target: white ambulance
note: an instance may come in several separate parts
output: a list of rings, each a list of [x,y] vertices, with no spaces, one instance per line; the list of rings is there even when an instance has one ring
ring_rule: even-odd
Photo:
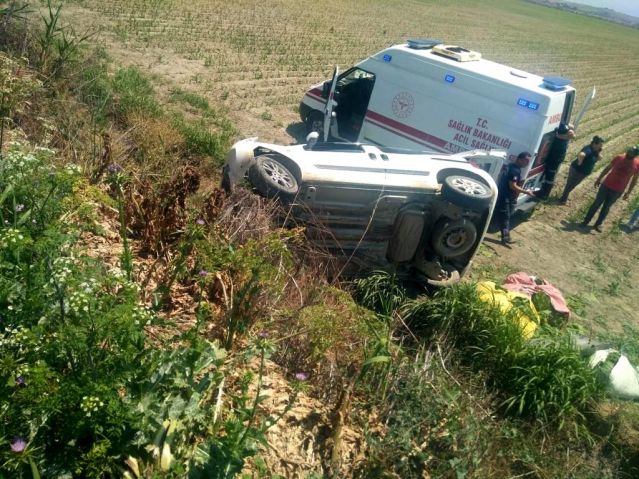
[[[559,77],[542,77],[481,58],[480,53],[434,40],[410,40],[405,44],[393,46],[373,55],[340,74],[335,68],[333,79],[313,86],[305,95],[300,105],[300,114],[309,132],[316,131],[335,140],[452,153],[469,150],[506,150],[511,161],[522,151],[530,152],[534,159],[524,173],[526,189],[538,187],[544,167],[544,161],[554,136],[554,129],[562,122],[569,122],[576,92],[567,79]],[[492,163],[479,165],[497,179],[501,164]],[[594,95],[594,90],[574,122],[577,123]],[[521,195],[519,207],[524,207],[525,195]]]

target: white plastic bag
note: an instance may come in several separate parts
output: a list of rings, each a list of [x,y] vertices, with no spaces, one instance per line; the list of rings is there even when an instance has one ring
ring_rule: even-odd
[[[639,399],[639,373],[635,367],[633,367],[626,356],[621,355],[619,359],[610,374],[610,384],[612,389],[621,397],[631,399]]]
[[[621,354],[607,376],[610,390],[620,397],[627,399],[639,399],[639,370],[633,366],[625,355]],[[594,369],[599,367],[606,371],[605,363],[610,354],[619,353],[614,349],[604,349],[596,351],[590,358],[589,366]]]

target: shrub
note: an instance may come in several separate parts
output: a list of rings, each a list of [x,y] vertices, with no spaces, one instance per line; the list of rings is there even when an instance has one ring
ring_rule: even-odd
[[[237,338],[245,335],[253,324],[267,317],[284,290],[288,278],[285,272],[292,267],[292,257],[286,243],[295,237],[296,232],[287,230],[275,230],[258,239],[251,239],[241,245],[234,245],[214,233],[206,234],[196,239],[193,245],[193,254],[195,262],[194,274],[201,274],[200,282],[209,299],[219,303],[223,306],[223,312],[225,346],[230,349]]]
[[[186,207],[187,197],[197,191],[200,183],[200,174],[196,168],[189,166],[174,167],[171,174],[159,181],[154,181],[152,177],[148,176],[129,182],[124,189],[123,194],[125,199],[123,220],[137,238],[141,240],[142,252],[154,254],[159,256],[166,253],[168,247],[181,237],[188,217]]]

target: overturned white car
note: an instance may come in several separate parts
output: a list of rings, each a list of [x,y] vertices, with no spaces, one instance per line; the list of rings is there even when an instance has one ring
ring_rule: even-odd
[[[278,199],[292,207],[289,217],[306,225],[308,236],[366,269],[391,269],[400,275],[437,285],[453,284],[467,271],[486,231],[497,200],[496,177],[506,156],[505,152],[470,151],[453,155],[429,153],[359,144],[309,142],[305,145],[286,146],[262,143],[253,138],[237,142],[229,152],[223,171],[222,187],[229,192],[246,177],[258,194]]]

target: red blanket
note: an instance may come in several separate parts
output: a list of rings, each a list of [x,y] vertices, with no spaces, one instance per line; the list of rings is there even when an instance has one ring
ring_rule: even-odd
[[[535,293],[539,292],[548,296],[551,302],[552,307],[557,313],[565,315],[568,319],[570,316],[570,311],[562,294],[558,289],[548,282],[544,280],[536,279],[528,274],[523,272],[519,272],[509,275],[506,279],[503,287],[508,290],[522,293],[530,297]]]

